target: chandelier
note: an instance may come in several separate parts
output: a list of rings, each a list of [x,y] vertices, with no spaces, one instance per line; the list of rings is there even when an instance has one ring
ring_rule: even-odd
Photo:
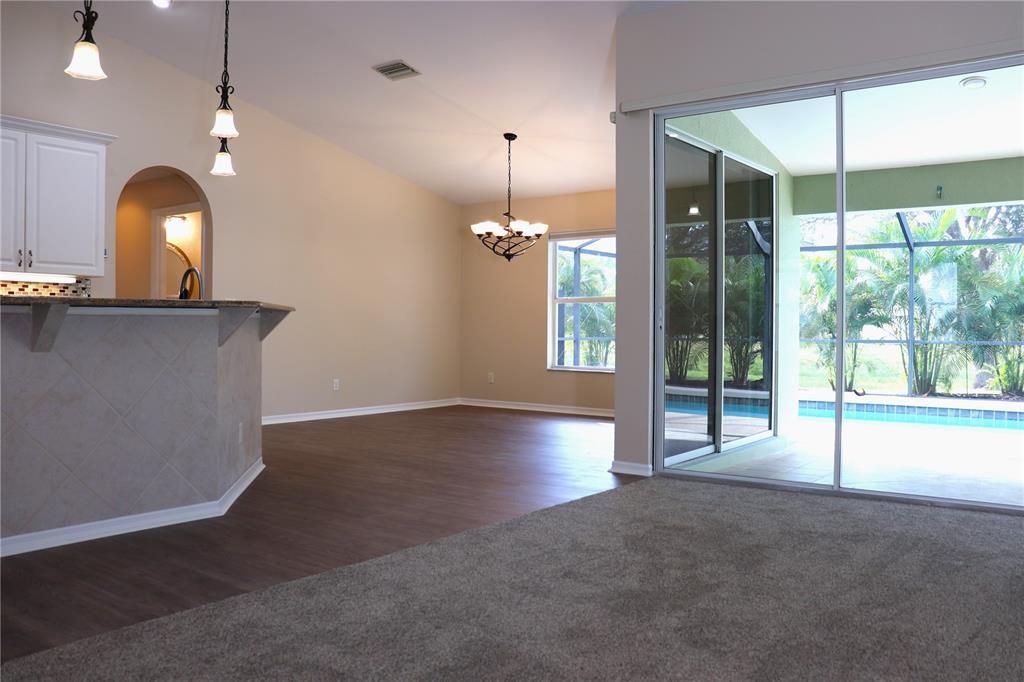
[[[541,223],[531,223],[525,220],[516,219],[511,212],[511,143],[518,138],[514,133],[508,132],[503,135],[508,145],[508,173],[507,210],[503,215],[506,219],[505,226],[493,221],[487,221],[471,225],[471,229],[483,245],[496,254],[505,258],[509,261],[531,248],[548,229],[548,225]]]

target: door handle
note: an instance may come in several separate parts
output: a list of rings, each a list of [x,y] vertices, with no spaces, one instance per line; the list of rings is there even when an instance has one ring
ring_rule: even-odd
[[[18,264],[17,262],[18,267],[22,267],[23,263],[23,251],[22,249],[18,249]]]
[[[31,249],[29,249],[28,252],[28,266],[29,268],[33,267],[33,253]]]

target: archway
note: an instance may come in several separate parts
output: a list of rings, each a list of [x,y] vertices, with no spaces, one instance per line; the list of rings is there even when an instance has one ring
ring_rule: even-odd
[[[138,171],[126,183],[119,196],[116,212],[116,297],[121,298],[178,298],[183,275],[188,268],[195,267],[202,273],[205,298],[212,298],[212,216],[206,195],[195,180],[186,173],[170,166],[153,166]],[[189,298],[200,298],[200,289],[193,276],[185,280]]]

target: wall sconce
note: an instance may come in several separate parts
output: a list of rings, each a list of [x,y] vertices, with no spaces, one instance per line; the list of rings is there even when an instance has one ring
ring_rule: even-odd
[[[191,232],[188,220],[185,216],[177,215],[165,217],[164,224],[165,240],[175,242],[188,238]]]

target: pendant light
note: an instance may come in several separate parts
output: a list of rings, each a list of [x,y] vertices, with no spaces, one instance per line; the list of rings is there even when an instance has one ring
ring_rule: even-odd
[[[531,223],[525,220],[516,219],[511,213],[511,143],[518,138],[515,133],[507,132],[503,136],[508,146],[508,166],[507,211],[503,214],[507,223],[503,226],[493,221],[487,221],[471,225],[471,229],[481,243],[497,255],[504,257],[510,262],[514,258],[533,246],[548,229],[548,225],[541,223]]]
[[[72,57],[65,73],[74,78],[86,80],[101,80],[107,78],[101,66],[98,48],[92,35],[92,30],[98,18],[98,13],[92,9],[92,0],[84,0],[84,10],[74,10],[73,17],[82,24],[82,32],[75,44]]]
[[[229,102],[229,95],[234,93],[234,87],[229,84],[228,59],[229,33],[229,0],[225,0],[224,41],[224,50],[223,69],[221,79],[221,84],[216,87],[216,91],[221,95],[220,105],[215,113],[215,122],[210,132],[211,136],[219,138],[234,138],[240,136],[235,126],[233,111]]]
[[[220,149],[216,155],[211,174],[221,176],[235,176],[227,140],[239,136],[234,120],[233,110],[230,105],[229,97],[234,91],[234,87],[229,83],[228,60],[229,32],[229,0],[225,0],[224,39],[224,51],[223,68],[220,85],[215,88],[221,97],[220,104],[215,113],[215,119],[213,127],[210,131],[210,135],[220,139]]]
[[[233,168],[232,159],[228,146],[227,138],[220,138],[221,147],[215,157],[214,163],[210,173],[216,176],[234,176],[236,174]]]

